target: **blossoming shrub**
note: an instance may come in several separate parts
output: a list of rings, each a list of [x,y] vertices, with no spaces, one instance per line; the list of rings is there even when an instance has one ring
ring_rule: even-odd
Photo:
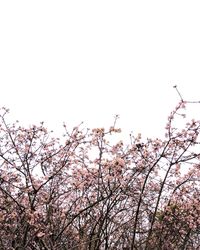
[[[142,140],[141,135],[130,136],[130,142],[127,146],[121,141],[113,144],[112,139],[115,133],[120,133],[120,129],[112,126],[107,131],[103,128],[85,130],[80,127],[76,127],[70,132],[64,124],[64,143],[61,139],[52,137],[42,123],[38,126],[34,125],[25,129],[16,122],[11,124],[6,121],[7,109],[1,109],[0,140],[0,249],[54,250],[72,250],[122,249],[126,250],[141,249],[200,249],[200,188],[199,184],[200,176],[200,159],[198,138],[200,127],[200,122],[194,120],[185,122],[184,128],[175,128],[177,118],[184,116],[180,113],[185,107],[186,103],[182,101],[169,116],[165,131],[165,139],[152,139]]]

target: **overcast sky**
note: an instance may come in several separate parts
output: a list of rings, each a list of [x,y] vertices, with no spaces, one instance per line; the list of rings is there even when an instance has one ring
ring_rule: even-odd
[[[76,125],[84,120],[85,127],[95,127],[112,125],[114,115],[119,113],[120,117],[119,125],[124,131],[136,133],[140,132],[147,136],[157,136],[165,125],[169,112],[180,99],[172,86],[177,84],[185,99],[200,99],[200,28],[199,1],[170,0],[166,1],[159,0],[135,1],[84,0],[78,1],[49,1],[38,0],[11,1],[0,1],[0,90],[1,94],[0,105],[10,108],[10,116],[27,124],[45,121],[47,126],[51,129],[57,130],[62,129],[62,122],[72,125]]]

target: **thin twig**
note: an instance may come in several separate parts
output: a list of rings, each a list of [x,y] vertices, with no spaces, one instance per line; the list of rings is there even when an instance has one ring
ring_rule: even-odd
[[[183,102],[183,98],[179,91],[176,84],[175,86],[174,84],[173,88],[175,88],[177,93],[178,93],[179,96],[182,102]],[[200,103],[200,101],[184,101],[187,103]]]
[[[176,84],[175,86],[174,84],[173,88],[175,88],[182,102],[183,102],[183,100],[182,96],[179,91]]]

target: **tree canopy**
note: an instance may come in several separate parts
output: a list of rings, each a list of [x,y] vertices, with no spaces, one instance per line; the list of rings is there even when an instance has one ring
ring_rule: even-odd
[[[70,132],[64,124],[64,138],[56,138],[44,127],[43,123],[26,128],[20,125],[18,121],[13,123],[7,122],[7,108],[1,108],[0,123],[0,249],[53,250],[76,250],[121,249],[126,250],[141,249],[167,249],[200,249],[200,166],[199,162],[200,158],[198,137],[200,129],[200,121],[196,120],[188,121],[185,117],[185,107],[188,103],[181,99],[179,103],[169,116],[165,129],[165,139],[142,139],[141,135],[130,135],[130,143],[126,144],[122,141],[114,143],[112,139],[116,133],[120,133],[120,129],[116,127],[116,123],[106,130],[105,128],[85,129],[80,126],[74,127]],[[184,127],[176,127],[176,119],[183,119]]]

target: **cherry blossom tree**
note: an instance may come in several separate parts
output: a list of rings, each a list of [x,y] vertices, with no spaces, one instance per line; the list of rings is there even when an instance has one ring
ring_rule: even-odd
[[[169,116],[165,130],[165,139],[142,139],[141,135],[130,135],[130,143],[126,145],[123,141],[113,142],[113,137],[122,131],[116,125],[116,118],[113,125],[109,128],[83,129],[82,125],[75,127],[70,132],[64,124],[64,137],[60,139],[55,137],[45,128],[43,122],[38,126],[34,125],[27,128],[20,126],[18,121],[11,124],[7,120],[8,109],[1,108],[0,120],[0,249],[11,250],[23,249],[30,250],[76,250],[121,249],[126,250],[141,249],[200,249],[200,155],[198,138],[200,129],[200,120],[187,120],[185,107],[190,104],[181,98],[179,103]],[[180,127],[175,126],[182,118],[182,122]]]

